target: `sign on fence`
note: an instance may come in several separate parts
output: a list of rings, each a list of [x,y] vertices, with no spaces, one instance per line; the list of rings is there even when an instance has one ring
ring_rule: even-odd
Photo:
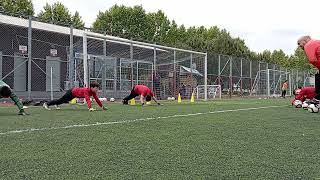
[[[57,49],[50,49],[50,55],[54,57],[57,56]]]
[[[19,52],[23,54],[27,53],[27,48],[28,50],[27,46],[21,45],[19,45]]]

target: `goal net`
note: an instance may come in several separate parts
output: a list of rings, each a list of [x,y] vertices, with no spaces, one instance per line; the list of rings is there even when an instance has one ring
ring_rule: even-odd
[[[82,77],[84,86],[88,86],[90,81],[98,81],[101,85],[101,93],[103,97],[110,97],[121,98],[130,92],[133,86],[137,84],[144,84],[153,90],[158,99],[167,99],[167,97],[177,97],[180,92],[184,92],[184,98],[190,98],[195,87],[199,84],[206,86],[207,82],[207,54],[205,53],[146,43],[89,32],[88,31],[83,34],[82,44],[77,53],[82,53],[81,57],[76,59],[81,59],[81,64],[79,63],[81,70],[76,73]],[[206,99],[207,91],[204,91],[203,96],[199,94],[199,98]],[[92,56],[98,57],[93,60]]]
[[[207,92],[207,98],[210,99],[221,99],[221,85],[207,85],[207,88],[205,88],[205,85],[198,85],[195,89],[195,90],[194,94],[195,92],[196,99],[204,99],[205,93],[206,90]]]
[[[280,96],[281,94],[282,89],[282,85],[284,81],[289,80],[289,87],[288,91],[289,96],[292,90],[291,86],[290,73],[285,71],[269,69],[265,70],[262,70],[257,72],[252,88],[252,93],[253,95],[266,96],[270,97],[271,96]]]

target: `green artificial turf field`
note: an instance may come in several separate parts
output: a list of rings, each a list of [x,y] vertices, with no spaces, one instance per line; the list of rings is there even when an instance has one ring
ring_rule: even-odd
[[[0,107],[0,179],[315,179],[320,178],[320,113],[310,113],[305,110],[291,107],[288,99],[277,99],[263,100],[246,99],[241,100],[221,100],[209,102],[188,103],[164,102],[164,106],[124,106],[118,103],[108,103],[108,111],[87,112],[86,106],[63,106],[61,110],[46,111],[41,107],[30,107],[28,111],[32,115],[23,117],[16,115],[17,111],[16,107]]]

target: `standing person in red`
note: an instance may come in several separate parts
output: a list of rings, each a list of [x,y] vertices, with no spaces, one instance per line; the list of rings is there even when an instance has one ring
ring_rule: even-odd
[[[299,101],[303,102],[307,99],[313,100],[312,99],[316,97],[315,88],[313,87],[306,87],[299,89],[295,90],[295,97],[292,101],[292,103],[296,100],[301,100]]]
[[[129,95],[123,99],[123,104],[128,104],[128,101],[140,95],[140,101],[143,107],[144,103],[144,98],[145,98],[147,102],[152,100],[150,99],[153,99],[159,106],[160,104],[154,96],[154,94],[147,86],[143,85],[135,85],[130,94],[131,95]]]
[[[298,46],[302,48],[304,51],[310,63],[314,66],[319,70],[320,68],[320,40],[314,40],[309,36],[303,36],[299,38],[297,42]],[[314,99],[315,103],[319,103],[320,99],[320,76],[319,71],[315,76],[315,91],[316,95]]]
[[[49,106],[55,105],[58,109],[58,105],[65,103],[67,103],[73,99],[76,98],[85,98],[89,111],[96,111],[94,110],[96,109],[92,108],[92,104],[90,98],[92,96],[93,96],[98,105],[104,110],[108,109],[107,108],[103,106],[96,93],[98,91],[99,85],[97,82],[93,82],[90,84],[90,88],[73,88],[67,91],[64,96],[63,96],[59,99],[53,100],[47,103],[44,103],[43,106],[45,109],[50,110]]]

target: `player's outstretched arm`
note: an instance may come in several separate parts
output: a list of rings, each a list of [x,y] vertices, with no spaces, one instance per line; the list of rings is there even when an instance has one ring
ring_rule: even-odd
[[[88,109],[90,112],[95,111],[97,110],[93,108],[92,107],[92,101],[91,103],[90,97],[88,93],[85,93],[84,95],[87,105]]]
[[[104,106],[103,105],[102,103],[96,94],[93,94],[93,96],[96,102],[102,109],[102,110],[106,110],[108,109]]]
[[[161,105],[158,101],[156,97],[152,96],[152,99],[159,105]]]
[[[140,101],[143,107],[144,103],[144,96],[142,95],[140,95]]]

